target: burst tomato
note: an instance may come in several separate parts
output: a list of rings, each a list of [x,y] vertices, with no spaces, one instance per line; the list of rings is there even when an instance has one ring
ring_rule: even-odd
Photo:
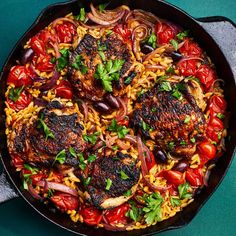
[[[76,34],[76,28],[72,23],[68,22],[64,22],[63,24],[57,24],[55,28],[60,42],[63,43],[72,43],[74,35]]]
[[[80,214],[82,215],[83,219],[84,222],[89,225],[94,225],[94,226],[99,224],[101,222],[102,216],[102,212],[97,209],[96,208],[92,206],[88,207],[84,206],[86,207],[82,207],[79,211]]]
[[[176,186],[177,186],[184,183],[185,182],[183,173],[182,173],[178,171],[170,170],[165,170],[167,171],[163,171],[163,173],[161,175],[166,179],[168,183],[173,185]]]
[[[193,186],[201,186],[203,183],[203,176],[201,168],[193,169],[188,168],[186,172],[186,180]]]
[[[71,99],[73,95],[72,90],[70,83],[66,80],[62,80],[56,87],[55,92],[56,90],[56,95],[63,98],[70,99]]]
[[[45,30],[41,30],[43,31],[40,31],[37,35],[40,40],[45,44],[43,45],[47,45],[49,42],[53,42],[53,43],[57,41],[57,37],[56,36],[49,33],[49,31]]]
[[[219,141],[221,137],[221,133],[224,127],[223,122],[219,119],[216,117],[211,117],[207,127],[207,131],[206,133],[209,138],[214,141],[217,142]]]
[[[210,100],[210,104],[209,106],[210,112],[212,116],[216,116],[219,113],[224,113],[226,109],[227,104],[223,97],[221,96],[213,95],[215,96],[212,96]]]
[[[194,76],[196,73],[197,69],[196,60],[190,59],[192,60],[188,60],[180,61],[177,65],[177,67],[181,75],[186,76]]]
[[[73,210],[77,209],[79,204],[78,199],[78,198],[73,196],[69,194],[63,193],[58,193],[60,192],[56,193],[50,199],[61,211],[65,212],[69,210]]]
[[[119,120],[118,125],[122,126],[120,125],[123,125],[127,127],[128,127],[129,124],[129,120],[128,119],[124,119],[120,121]]]
[[[47,176],[43,173],[39,173],[35,174],[32,174],[30,177],[31,181],[32,179],[32,184],[35,185],[40,181],[43,179],[45,179]]]
[[[10,107],[11,108],[17,111],[18,111],[22,110],[28,106],[31,101],[31,95],[25,91],[22,91],[17,101],[15,102],[11,100],[8,98],[7,97],[7,102]]]
[[[36,69],[37,69],[42,72],[51,72],[54,68],[55,65],[51,63],[51,59],[52,59],[51,55],[45,54],[41,54],[37,57],[36,55],[33,59],[34,64]]]
[[[199,45],[188,38],[186,38],[184,44],[179,50],[182,54],[186,56],[190,56],[201,57],[202,53],[202,49],[198,46]]]
[[[40,54],[44,54],[46,52],[45,43],[37,36],[39,35],[34,35],[36,36],[32,37],[29,43],[30,47],[32,48],[35,53],[39,55]]]
[[[200,156],[202,156],[208,160],[210,160],[214,158],[216,154],[216,147],[208,141],[204,141],[202,142],[198,145],[198,149]]]
[[[146,162],[148,170],[150,170],[156,163],[154,155],[150,150],[149,155],[150,153],[150,159],[149,161],[146,157]]]
[[[161,44],[169,43],[171,39],[175,39],[174,38],[178,32],[179,31],[176,26],[171,25],[167,23],[162,22],[158,22],[156,26],[156,33],[158,37],[158,43]]]
[[[7,81],[8,84],[14,84],[16,87],[27,86],[32,84],[32,78],[31,80],[32,74],[25,66],[20,66],[19,65],[12,67],[12,68],[8,76]]]
[[[124,42],[128,42],[130,39],[131,35],[131,31],[121,24],[117,24],[119,25],[115,26],[114,31],[115,33],[119,34],[122,38]]]
[[[129,205],[126,203],[123,204],[123,205],[116,207],[115,208],[111,210],[107,210],[104,215],[105,218],[107,222],[111,224],[116,223],[126,223],[128,218],[125,215],[126,213],[129,209]]]
[[[12,154],[12,163],[14,167],[18,168],[22,168],[24,163],[24,160],[18,155],[14,154],[13,156]]]
[[[214,71],[210,66],[206,65],[201,65],[197,71],[196,76],[196,77],[200,79],[200,81],[204,87],[205,90],[208,91],[212,84],[216,79],[216,75]]]

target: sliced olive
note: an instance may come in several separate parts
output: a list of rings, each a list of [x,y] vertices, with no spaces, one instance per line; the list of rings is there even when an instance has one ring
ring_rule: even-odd
[[[141,52],[145,54],[151,53],[154,49],[154,48],[146,44],[142,44],[141,47]]]
[[[111,113],[112,111],[111,107],[105,103],[103,102],[96,102],[98,103],[94,103],[94,106],[99,112],[104,113]]]
[[[168,56],[169,56],[174,60],[172,61],[177,62],[181,60],[183,56],[179,53],[174,51],[169,53],[168,52]]]
[[[153,151],[156,161],[160,163],[167,163],[167,157],[165,153],[163,151],[159,150],[154,150],[154,153]]]
[[[182,161],[178,163],[173,167],[173,171],[174,170],[182,172],[186,171],[189,165],[187,161]]]
[[[118,109],[120,107],[119,103],[116,98],[117,97],[115,97],[111,94],[106,94],[105,97],[106,102],[112,107]]]

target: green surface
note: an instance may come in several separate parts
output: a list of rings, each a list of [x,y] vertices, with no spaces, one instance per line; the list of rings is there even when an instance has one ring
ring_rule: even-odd
[[[187,226],[181,229],[165,232],[158,235],[163,236],[189,236],[206,236],[211,235],[218,236],[223,236],[236,235],[236,228],[235,224],[236,220],[236,161],[234,160],[223,182],[211,198],[205,205],[191,223]],[[41,10],[48,5],[60,1],[52,0],[9,0],[0,2],[0,67],[1,67],[11,49],[19,38],[33,22]],[[28,205],[21,199],[16,199],[0,205],[0,235],[7,236],[35,236],[42,235],[47,236],[49,235],[66,236],[73,235],[47,221],[38,214]],[[229,0],[170,0],[170,2],[178,6],[186,11],[191,15],[195,17],[202,17],[218,15],[225,16],[236,22],[235,0]]]

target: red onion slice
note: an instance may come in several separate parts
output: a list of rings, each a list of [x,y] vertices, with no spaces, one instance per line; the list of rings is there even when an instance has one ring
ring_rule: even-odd
[[[146,163],[145,157],[144,155],[144,151],[143,144],[140,137],[137,137],[138,154],[138,157],[141,162],[141,168],[143,177],[145,177],[148,173],[148,169]]]
[[[37,192],[30,183],[29,185],[28,183],[28,189],[29,193],[33,196],[32,197],[38,200],[43,200],[43,199]]]
[[[73,25],[77,27],[77,23],[73,20],[65,17],[60,17],[62,18],[58,18],[52,22],[52,27],[54,27],[59,23],[57,22],[64,21],[69,22],[73,24]]]

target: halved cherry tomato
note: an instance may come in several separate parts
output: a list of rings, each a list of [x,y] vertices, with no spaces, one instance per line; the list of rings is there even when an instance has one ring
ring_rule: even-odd
[[[32,74],[31,73],[25,66],[20,66],[19,65],[12,67],[12,68],[8,76],[7,81],[8,84],[14,84],[16,87],[27,86],[32,84],[32,80],[31,78]]]
[[[159,22],[158,22],[156,26],[156,33],[158,37],[157,41],[158,41],[159,44],[162,44],[169,43],[171,39],[175,39],[174,38],[178,32],[179,31],[176,26],[168,24],[169,23]]]
[[[196,74],[197,70],[196,60],[192,59],[191,60],[187,60],[181,61],[177,64],[177,67],[181,75],[186,76],[194,76]]]
[[[146,162],[148,170],[150,170],[156,163],[154,155],[151,151],[149,152],[150,158],[152,160],[148,160],[146,157]]]
[[[219,138],[221,133],[224,128],[223,122],[218,118],[216,117],[211,117],[207,127],[207,129],[206,133],[209,138],[214,141],[217,142],[221,139]]]
[[[210,112],[212,116],[216,116],[219,113],[224,113],[226,109],[227,104],[223,97],[221,96],[216,95],[212,96],[210,100],[210,104],[209,106]]]
[[[31,95],[25,91],[22,91],[17,101],[15,102],[8,98],[7,97],[7,102],[10,107],[11,108],[17,111],[18,111],[22,110],[28,106],[31,101]]]
[[[131,35],[131,31],[121,24],[119,24],[115,26],[114,31],[115,33],[119,34],[122,38],[124,42],[128,42],[130,39]]]
[[[123,205],[116,207],[115,208],[111,210],[107,210],[104,215],[105,218],[107,222],[111,224],[116,223],[126,223],[128,219],[125,215],[126,213],[129,209],[129,205],[126,203],[123,204]]]
[[[54,43],[55,42],[57,41],[57,36],[55,34],[51,34],[50,32],[46,30],[41,30],[43,31],[40,31],[37,35],[40,40],[45,44],[45,45],[50,46],[48,45],[49,41]]]
[[[224,126],[222,120],[220,120],[220,119],[216,117],[212,117],[211,119],[210,117],[210,120],[208,124],[208,125],[213,127],[215,129],[219,130],[223,130]]]
[[[183,173],[182,173],[178,171],[170,170],[165,170],[167,171],[163,171],[162,176],[166,179],[168,183],[173,185],[176,186],[177,186],[184,183],[185,181]]]
[[[58,193],[60,192],[56,193],[50,199],[60,210],[64,212],[69,210],[73,210],[77,209],[79,204],[78,199],[78,198],[66,193]]]
[[[23,168],[24,160],[18,155],[14,154],[13,156],[12,154],[12,163],[15,168]]]
[[[82,207],[79,211],[80,214],[82,215],[83,219],[84,222],[89,225],[94,225],[94,226],[99,224],[101,222],[102,216],[102,212],[97,209],[96,208],[92,206],[88,207],[84,206],[86,207]]]
[[[70,83],[66,80],[61,80],[59,84],[56,87],[55,92],[56,90],[56,95],[63,98],[70,99],[71,99],[73,95],[72,90]]]
[[[40,54],[39,56],[35,56],[33,59],[34,64],[36,69],[37,69],[42,72],[51,72],[54,68],[55,65],[51,63],[52,56],[47,54]]]
[[[186,56],[190,56],[201,57],[202,53],[202,50],[197,43],[193,42],[191,39],[187,38],[186,37],[184,44],[179,50],[182,54]]]
[[[32,37],[29,43],[30,47],[32,48],[35,53],[39,55],[40,54],[45,54],[46,50],[44,42],[37,36],[39,35],[36,35]]]
[[[196,77],[200,79],[200,81],[204,87],[206,91],[208,91],[212,84],[216,79],[216,74],[215,72],[210,66],[206,65],[201,65],[198,70],[196,74]]]
[[[35,185],[40,181],[43,179],[45,179],[47,176],[43,173],[39,173],[35,174],[32,174],[30,177],[31,181],[32,179],[32,184]]]
[[[193,169],[188,168],[186,172],[186,180],[193,186],[201,186],[203,183],[203,177],[201,168]]]
[[[120,125],[123,125],[127,127],[128,127],[129,124],[129,120],[128,119],[124,119],[120,121],[119,120],[118,125],[122,126]]]
[[[206,141],[208,140],[204,141],[199,144],[198,145],[198,150],[200,155],[204,157],[208,160],[210,160],[214,158],[216,154],[216,147],[208,141]]]
[[[76,34],[76,28],[72,23],[68,22],[64,22],[63,24],[57,24],[55,28],[59,39],[61,43],[72,43],[74,35]]]

